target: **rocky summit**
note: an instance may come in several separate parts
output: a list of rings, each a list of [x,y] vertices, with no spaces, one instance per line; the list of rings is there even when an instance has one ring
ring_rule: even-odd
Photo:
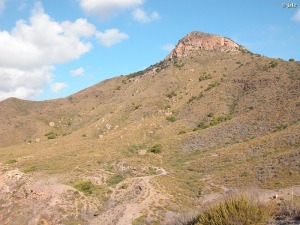
[[[246,49],[228,38],[225,37],[212,34],[208,34],[203,32],[197,32],[195,31],[188,34],[182,39],[180,40],[174,50],[169,54],[167,58],[173,58],[175,57],[180,58],[188,56],[190,52],[198,50],[216,51],[227,52],[232,52],[245,51]]]
[[[38,224],[59,225],[71,224],[92,225],[138,225],[151,224],[162,225],[213,224],[202,217],[204,210],[223,200],[225,196],[246,193],[255,199],[249,203],[260,201],[257,205],[244,207],[247,211],[238,215],[250,216],[244,220],[237,219],[225,224],[263,224],[268,220],[272,224],[299,224],[300,198],[300,62],[271,58],[252,53],[240,45],[224,37],[198,32],[192,32],[184,37],[166,59],[142,71],[109,79],[65,98],[36,102],[11,98],[0,102],[0,225]],[[245,197],[232,209],[245,205]]]

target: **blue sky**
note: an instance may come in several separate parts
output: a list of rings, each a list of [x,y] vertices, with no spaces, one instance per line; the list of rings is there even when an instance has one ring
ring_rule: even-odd
[[[228,0],[177,0],[43,0],[0,0],[0,100],[10,97],[17,97],[22,99],[43,100],[64,97],[88,87],[105,79],[120,75],[125,75],[145,68],[163,59],[184,35],[192,31],[200,31],[229,37],[253,52],[274,58],[291,59],[300,60],[300,0],[288,2],[276,0],[254,0],[250,1]],[[288,7],[288,3],[295,3],[294,8]]]

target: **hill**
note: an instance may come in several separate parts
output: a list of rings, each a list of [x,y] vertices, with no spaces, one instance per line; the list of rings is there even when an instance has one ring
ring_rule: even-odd
[[[289,193],[290,188],[299,184],[300,112],[300,63],[268,58],[251,52],[228,38],[199,32],[192,32],[179,41],[175,49],[162,61],[142,71],[125,76],[116,77],[102,82],[66,98],[40,102],[33,102],[11,98],[0,102],[0,220],[5,224],[146,224],[166,224],[181,212],[194,210],[216,200],[225,192],[239,190],[273,194],[278,192]]]

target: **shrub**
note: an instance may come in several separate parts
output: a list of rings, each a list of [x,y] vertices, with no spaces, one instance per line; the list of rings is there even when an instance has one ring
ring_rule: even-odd
[[[37,170],[37,167],[35,166],[31,166],[27,167],[24,169],[23,170],[24,173],[28,173],[33,172]]]
[[[289,126],[285,124],[282,124],[278,126],[275,128],[275,131],[280,131],[285,129]]]
[[[202,129],[208,128],[210,126],[208,125],[203,121],[202,121],[198,123],[200,124],[197,125],[197,128]]]
[[[198,98],[196,96],[192,96],[189,100],[188,103],[189,103],[195,100],[196,99]]]
[[[203,92],[201,92],[201,94],[200,92],[198,96],[193,96],[189,99],[188,103],[190,103],[195,100],[201,99],[204,95],[203,96]]]
[[[272,212],[272,207],[268,208],[252,200],[248,196],[242,195],[235,197],[230,197],[226,199],[222,202],[200,215],[198,225],[249,225],[259,225],[265,223],[269,218]]]
[[[17,160],[13,159],[9,159],[11,160],[7,160],[6,159],[5,164],[12,164],[17,162]]]
[[[174,116],[169,116],[165,118],[167,119],[166,120],[171,122],[175,122],[176,121],[176,117]]]
[[[212,119],[209,123],[204,121],[200,121],[196,128],[193,129],[193,131],[195,131],[208,128],[209,127],[217,125],[223,122],[225,122],[231,119],[232,119],[232,115],[230,114],[229,114],[225,116],[216,117]]]
[[[270,67],[273,68],[274,68],[279,64],[277,62],[273,61],[270,62]]]
[[[50,133],[47,133],[43,136],[45,136],[49,139],[55,139],[58,135],[59,134],[52,132],[48,132]]]
[[[154,145],[148,149],[148,151],[156,154],[161,152],[161,151],[163,147],[161,144],[156,144]]]
[[[280,205],[279,215],[282,215],[293,218],[294,219],[298,219],[299,221],[300,213],[300,197],[293,196],[293,199],[287,200],[282,201]]]
[[[94,189],[95,189],[95,187],[93,183],[89,180],[80,180],[82,181],[75,182],[73,185],[74,188],[88,195],[88,194],[92,194]]]
[[[115,185],[119,183],[123,180],[124,180],[124,177],[120,174],[114,174],[108,181],[109,185]]]
[[[213,117],[214,115],[212,112],[208,113],[207,117],[208,116],[209,117]]]
[[[182,130],[180,131],[179,131],[178,135],[185,134],[186,134],[186,131]]]
[[[212,126],[214,126],[231,119],[231,116],[229,115],[225,116],[224,118],[224,116],[213,118],[213,119],[210,123],[209,125]]]
[[[292,58],[289,59],[290,62],[294,62],[296,60]]]
[[[209,73],[208,75],[204,74],[199,77],[199,82],[205,80],[212,79],[211,75]]]
[[[218,86],[220,83],[219,81],[214,81],[214,82],[209,84],[207,88],[204,90],[207,91],[213,88],[214,87]]]
[[[173,91],[165,95],[169,98],[171,98],[177,96],[177,95],[175,91]]]
[[[135,72],[128,75],[128,78],[133,78],[144,75],[144,71],[138,71],[140,72]]]

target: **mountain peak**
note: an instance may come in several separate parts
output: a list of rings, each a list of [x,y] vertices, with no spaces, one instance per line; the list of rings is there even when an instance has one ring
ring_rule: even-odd
[[[192,52],[196,50],[219,51],[224,52],[236,52],[247,51],[245,48],[226,37],[206,33],[202,32],[193,31],[180,40],[179,41],[176,47],[171,52],[167,57],[167,59],[170,59],[174,57],[181,58],[188,56],[190,52]]]

